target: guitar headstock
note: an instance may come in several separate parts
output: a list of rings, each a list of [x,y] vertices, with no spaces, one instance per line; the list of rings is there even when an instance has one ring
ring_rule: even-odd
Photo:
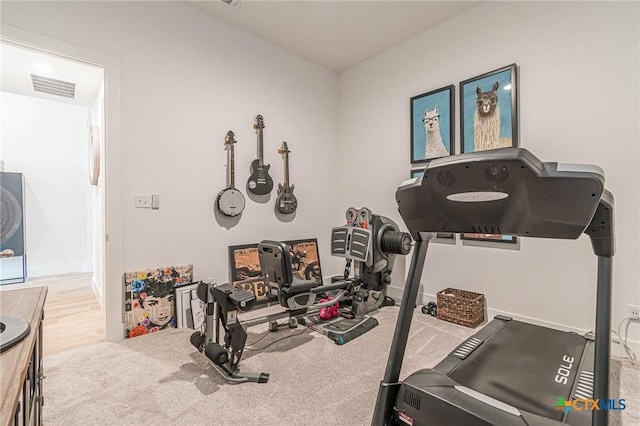
[[[263,116],[261,115],[257,115],[254,123],[253,128],[257,130],[262,129],[266,126],[264,126]]]
[[[228,131],[224,139],[224,145],[227,146],[237,143],[236,139],[235,141],[235,136],[234,132],[230,130],[231,131]]]
[[[288,148],[287,142],[283,141],[281,146],[278,150],[278,153],[281,154],[281,155],[290,153],[290,151]]]

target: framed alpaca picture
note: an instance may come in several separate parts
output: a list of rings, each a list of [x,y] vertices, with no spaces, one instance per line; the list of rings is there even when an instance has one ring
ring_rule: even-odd
[[[437,232],[437,238],[433,241],[444,240],[454,240],[455,242],[455,233],[451,233]],[[424,168],[419,168],[421,169],[412,169],[410,174],[411,178],[415,178],[423,175],[425,170]]]
[[[516,63],[460,82],[460,130],[461,152],[466,153],[506,147],[518,147],[517,68]]]
[[[460,82],[460,139],[461,152],[466,153],[501,148],[518,146],[517,64],[512,64],[499,69]],[[517,242],[516,237],[507,235],[495,234],[477,234],[463,233],[460,238],[468,240],[513,243]]]
[[[430,92],[415,96],[410,99],[411,121],[411,164],[425,163],[433,159],[447,156],[453,153],[454,141],[454,84]]]

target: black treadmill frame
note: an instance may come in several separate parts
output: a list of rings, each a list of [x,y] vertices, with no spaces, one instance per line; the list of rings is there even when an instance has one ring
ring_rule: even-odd
[[[593,249],[598,259],[597,277],[596,323],[594,374],[594,399],[608,400],[609,390],[610,342],[612,285],[612,258],[615,252],[614,229],[614,204],[613,195],[603,188],[598,205],[588,225],[583,232],[590,237]],[[412,235],[416,241],[397,320],[385,373],[380,385],[371,425],[394,424],[394,406],[401,383],[399,378],[424,265],[429,242],[436,237],[435,230],[412,230]],[[430,167],[436,167],[445,163],[458,164],[466,162],[490,161],[494,159],[520,159],[525,163],[530,161],[544,173],[544,168],[548,163],[542,163],[525,149],[519,148],[508,148],[453,156],[440,160],[434,160],[425,171],[425,176]],[[591,425],[604,426],[608,424],[608,412],[604,410],[594,410]],[[530,236],[514,230],[503,228],[503,233],[521,236]],[[466,229],[450,229],[446,232],[470,232]]]

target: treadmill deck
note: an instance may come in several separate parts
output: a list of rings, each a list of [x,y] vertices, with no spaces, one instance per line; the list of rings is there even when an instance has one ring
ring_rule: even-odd
[[[558,421],[563,421],[564,410],[556,408],[559,398],[569,400],[575,393],[574,383],[577,377],[584,382],[585,372],[581,370],[582,376],[578,376],[583,358],[593,359],[593,346],[590,341],[575,333],[565,332],[526,323],[499,316],[478,333],[464,342],[434,368],[446,374],[458,383],[520,409]],[[585,368],[588,379],[588,372],[593,370],[593,363],[586,363]],[[583,391],[580,395],[589,398],[593,392]]]

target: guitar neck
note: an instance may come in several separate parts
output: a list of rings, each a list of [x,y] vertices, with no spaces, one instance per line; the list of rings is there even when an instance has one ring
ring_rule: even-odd
[[[289,157],[288,153],[285,153],[284,161],[285,165],[284,164],[285,172],[285,187],[289,187],[290,186],[289,177]]]
[[[263,130],[262,128],[258,128],[258,154],[259,166],[263,166],[264,165],[263,154]]]
[[[234,147],[232,143],[229,147],[229,156],[228,160],[229,176],[229,187],[231,188],[235,188],[235,175],[234,168],[235,170],[234,163]]]

